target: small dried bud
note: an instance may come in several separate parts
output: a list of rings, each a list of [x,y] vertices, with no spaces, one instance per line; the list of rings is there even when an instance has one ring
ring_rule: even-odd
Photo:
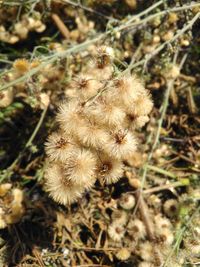
[[[2,197],[11,189],[12,185],[13,184],[7,183],[3,184],[1,184],[0,187],[0,197]]]
[[[162,37],[161,37],[163,41],[168,41],[172,39],[174,35],[174,32],[171,30],[169,30],[169,31],[163,34]]]
[[[125,261],[129,259],[131,255],[130,251],[129,250],[125,248],[121,248],[117,253],[116,255],[117,259],[122,260],[120,261]]]
[[[178,208],[178,204],[177,200],[173,199],[170,199],[166,201],[165,202],[163,206],[164,211],[167,216],[171,218],[175,216],[177,216]]]
[[[50,100],[50,99],[48,95],[49,94],[43,93],[42,92],[39,96],[40,100],[40,107],[41,109],[45,109],[49,106]]]
[[[13,66],[16,72],[20,74],[22,74],[26,73],[29,69],[30,65],[28,61],[25,59],[17,59],[13,64]]]
[[[125,194],[123,195],[122,195],[119,201],[119,204],[123,209],[128,210],[132,209],[135,205],[136,201],[135,202],[135,197],[133,195],[129,194]]]
[[[11,88],[9,88],[5,90],[0,92],[0,108],[4,108],[10,105],[13,101],[14,96],[13,91],[13,89]]]
[[[169,24],[173,24],[177,22],[178,20],[178,15],[176,13],[172,12],[170,14],[169,12],[168,20]]]
[[[124,236],[125,232],[125,231],[124,227],[120,226],[116,221],[116,223],[112,223],[108,228],[108,234],[110,238],[114,241],[118,242],[122,240]]]

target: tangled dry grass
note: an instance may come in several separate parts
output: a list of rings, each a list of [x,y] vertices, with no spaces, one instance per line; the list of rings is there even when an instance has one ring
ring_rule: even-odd
[[[200,262],[199,186],[200,160],[200,126],[199,59],[200,47],[199,32],[200,4],[196,1],[162,1],[108,0],[103,1],[93,0],[76,1],[62,0],[41,1],[33,0],[20,1],[6,0],[0,2],[0,126],[0,169],[0,266],[74,266],[109,267],[148,266],[198,266]],[[95,77],[104,89],[109,89],[107,82],[110,77],[109,69],[95,72],[94,64],[103,62],[107,67],[109,57],[114,80],[137,75],[152,95],[154,106],[150,114],[150,121],[135,133],[139,142],[138,150],[128,157],[123,157],[123,172],[120,171],[121,180],[115,179],[116,183],[105,186],[105,179],[95,179],[90,191],[84,191],[81,199],[71,205],[59,205],[50,199],[45,187],[44,171],[46,167],[44,144],[51,133],[58,130],[55,120],[59,105],[80,94],[80,87],[76,85],[81,73],[85,73],[90,68],[89,76]],[[96,102],[103,92],[94,90],[94,80],[88,95],[81,93],[82,98],[93,97],[93,93],[97,94],[95,100],[94,114],[103,125],[107,125],[109,117],[109,129],[117,125],[110,124],[110,114],[107,118]],[[90,147],[94,136],[86,137],[85,131],[81,146]],[[102,56],[98,49],[102,47],[106,48]],[[76,129],[72,122],[68,127]],[[94,143],[92,153],[98,144]]]

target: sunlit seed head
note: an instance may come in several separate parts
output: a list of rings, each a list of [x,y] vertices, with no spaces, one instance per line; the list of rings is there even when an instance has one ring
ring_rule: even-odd
[[[75,149],[77,149],[78,146],[77,145],[72,138],[60,132],[53,132],[48,138],[47,142],[45,143],[45,147],[46,153],[50,160],[55,161],[59,160],[61,161],[65,161]]]
[[[59,111],[57,115],[57,121],[59,122],[61,129],[65,132],[75,136],[77,135],[77,129],[78,129],[83,126],[84,126],[85,122],[83,115],[83,111],[84,111],[83,105],[80,101],[74,100],[71,101],[67,103],[63,103],[59,108]]]
[[[104,129],[100,127],[100,125],[94,122],[92,122],[88,121],[84,126],[80,127],[78,132],[77,133],[80,143],[81,143],[85,146],[90,147],[97,149],[101,149],[107,144],[109,140],[109,136],[108,132]]]
[[[121,130],[116,131],[111,134],[111,141],[106,145],[105,150],[109,155],[117,159],[124,159],[128,156],[132,156],[130,155],[135,152],[137,147],[137,142],[135,138],[131,132],[130,131],[119,129]]]
[[[120,161],[115,159],[109,158],[110,157],[104,155],[100,155],[97,171],[98,178],[107,184],[116,183],[123,175],[123,163]]]
[[[84,187],[76,185],[71,181],[68,178],[65,174],[64,166],[54,163],[56,164],[50,164],[45,171],[45,185],[47,192],[49,192],[50,196],[57,202],[65,205],[70,204],[76,201],[82,195],[84,191]]]
[[[88,150],[82,149],[80,149],[75,152],[71,154],[71,155],[67,160],[64,167],[64,172],[65,174],[72,183],[78,185],[82,186],[85,188],[90,188],[94,184],[96,179],[95,175],[96,167],[96,158],[93,153]]]

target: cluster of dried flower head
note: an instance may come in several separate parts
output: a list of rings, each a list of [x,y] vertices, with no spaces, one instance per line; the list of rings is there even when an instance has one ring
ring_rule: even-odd
[[[12,184],[8,183],[4,184],[1,184],[0,187],[0,229],[6,228],[9,224],[13,224],[19,221],[23,215],[24,214],[23,197],[23,193],[20,189],[14,188],[12,188]]]
[[[163,216],[159,211],[158,214],[154,215],[154,211],[151,208],[151,213],[153,225],[153,230],[156,237],[156,243],[152,240],[147,242],[148,233],[145,225],[143,221],[138,217],[137,213],[133,215],[130,211],[135,207],[136,202],[134,196],[130,193],[125,193],[119,198],[118,203],[119,207],[117,209],[113,209],[111,216],[111,222],[108,227],[109,245],[120,250],[116,253],[116,257],[120,260],[126,260],[130,257],[132,252],[140,257],[142,261],[140,262],[138,266],[161,266],[160,260],[163,261],[165,260],[169,251],[174,240],[173,226],[168,218]],[[164,207],[173,205],[173,206],[178,204],[174,200],[170,200],[169,199],[170,203],[165,202]],[[167,212],[167,216],[171,218],[171,213]],[[158,250],[161,253],[157,259]],[[122,249],[123,245],[125,248]]]
[[[20,21],[16,22],[13,27],[12,31],[7,30],[2,24],[0,27],[0,40],[7,43],[14,44],[18,42],[27,38],[29,32],[31,31],[35,31],[39,33],[44,31],[46,28],[46,26],[42,23],[41,18],[41,14],[38,12],[33,12],[35,13],[31,16],[29,16],[26,14],[23,15]]]
[[[47,93],[43,91],[44,90],[48,82],[49,84],[51,79],[52,82],[52,78],[51,74],[53,73],[53,77],[57,76],[61,77],[61,72],[58,73],[57,69],[51,65],[48,65],[42,69],[42,74],[40,71],[38,74],[38,82],[37,87],[34,83],[32,90],[32,93],[37,101],[38,107],[42,109],[46,108],[48,106],[49,102],[49,97]],[[13,81],[19,78],[24,75],[25,75],[34,68],[38,67],[41,63],[39,60],[35,59],[31,61],[31,62],[26,59],[22,58],[18,59],[16,59],[13,63],[13,68],[7,73],[3,76],[2,80],[5,84],[5,80],[8,83]],[[27,90],[26,82],[20,82],[22,83],[17,83],[10,87],[0,92],[0,108],[5,108],[12,104],[14,100],[14,98],[18,96],[22,97],[23,95],[25,101],[28,101],[27,98],[27,94],[24,94]],[[32,94],[28,94],[30,97],[31,95]]]
[[[66,204],[76,201],[84,192],[92,187],[97,179],[102,183],[109,184],[117,182],[123,175],[123,162],[136,151],[137,144],[137,140],[135,136],[135,130],[142,127],[149,119],[148,115],[152,108],[152,101],[148,92],[140,81],[134,76],[121,73],[116,77],[114,77],[113,64],[109,53],[111,49],[103,47],[98,53],[93,63],[88,65],[87,71],[79,76],[73,79],[69,87],[68,94],[70,96],[67,101],[60,106],[56,119],[59,125],[59,129],[49,136],[46,146],[46,153],[48,157],[48,166],[46,170],[46,187],[53,199],[59,203]]]

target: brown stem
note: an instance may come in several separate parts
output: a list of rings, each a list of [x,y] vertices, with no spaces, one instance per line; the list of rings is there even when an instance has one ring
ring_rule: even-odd
[[[63,22],[57,14],[52,14],[52,18],[54,22],[63,36],[67,39],[69,39],[70,32],[69,31],[65,24]]]
[[[147,234],[150,241],[156,240],[155,239],[154,228],[153,223],[150,217],[147,205],[142,195],[141,190],[137,190],[135,193],[136,198],[138,203],[138,207],[143,221],[146,227]]]

